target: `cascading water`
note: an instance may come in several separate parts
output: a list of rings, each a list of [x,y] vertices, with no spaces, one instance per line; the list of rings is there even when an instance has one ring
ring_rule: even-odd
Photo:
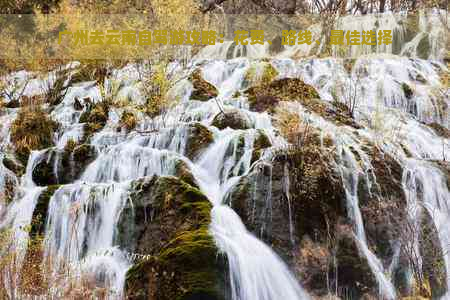
[[[177,175],[177,167],[181,161],[191,170],[199,187],[212,203],[210,231],[219,249],[226,254],[229,263],[232,300],[306,299],[310,298],[289,269],[273,250],[248,231],[237,214],[223,202],[226,195],[250,171],[255,140],[260,130],[269,137],[274,147],[286,146],[286,141],[277,134],[268,114],[249,111],[246,96],[232,97],[235,92],[243,89],[244,75],[251,65],[248,59],[236,58],[231,60],[201,61],[203,77],[218,88],[219,96],[206,102],[188,100],[193,86],[186,80],[181,80],[171,92],[176,94],[182,101],[164,117],[151,120],[143,117],[136,130],[128,133],[115,130],[121,109],[110,110],[107,126],[92,137],[91,142],[97,152],[97,158],[88,165],[79,180],[61,186],[50,198],[46,228],[45,259],[54,261],[54,276],[67,264],[79,275],[91,272],[102,284],[110,289],[109,297],[113,299],[122,297],[126,273],[131,263],[114,241],[118,218],[127,202],[132,181],[150,175]],[[435,67],[446,68],[438,61],[364,58],[357,60],[349,77],[341,61],[330,59],[298,62],[288,59],[270,61],[279,73],[278,77],[299,77],[316,87],[323,101],[343,100],[336,87],[349,88],[357,79],[363,88],[358,88],[358,110],[354,118],[369,129],[338,128],[331,123],[308,111],[308,118],[317,129],[331,136],[336,147],[336,168],[340,171],[346,195],[348,215],[353,224],[355,241],[378,283],[380,296],[387,299],[396,299],[397,295],[390,277],[398,261],[399,249],[395,253],[387,269],[369,247],[357,193],[358,183],[361,179],[369,185],[376,184],[369,158],[361,146],[363,136],[399,160],[404,170],[404,188],[411,211],[417,203],[422,203],[432,217],[437,230],[442,249],[446,249],[450,243],[448,203],[450,198],[444,175],[432,163],[423,160],[442,160],[446,140],[440,138],[419,122],[436,123],[449,128],[448,112],[439,105],[448,100],[448,95],[438,92],[441,83]],[[1,220],[0,227],[11,227],[14,231],[16,245],[25,243],[28,237],[20,227],[30,224],[36,202],[44,188],[36,186],[32,179],[33,170],[39,162],[45,159],[46,150],[32,152],[14,200]],[[101,101],[100,93],[93,83],[84,83],[75,87],[70,87],[63,101],[52,110],[51,116],[62,124],[55,147],[62,150],[70,139],[79,140],[82,135],[82,125],[78,123],[81,112],[73,110],[74,99],[90,98],[93,102]],[[267,45],[230,48],[230,43],[202,49],[197,57],[225,58],[238,56],[263,57],[268,53]],[[214,134],[214,141],[205,151],[190,159],[186,157],[189,125],[196,122],[201,124]],[[242,113],[251,128],[243,130],[229,128],[220,130],[211,125],[213,118],[224,109],[234,109]],[[363,26],[393,26],[400,41],[404,35],[404,29],[393,16],[387,15],[380,18],[370,18]],[[285,58],[296,52],[308,53],[312,50],[307,47],[288,47],[278,58]],[[433,56],[440,57],[437,41],[441,33],[436,31],[426,37],[431,40]],[[34,79],[26,88],[26,95],[34,95],[42,84]],[[306,119],[306,113],[300,105],[285,105]],[[128,76],[126,80],[133,81],[133,67],[127,67],[119,76]],[[142,100],[131,86],[122,93],[134,96],[137,103]],[[1,128],[2,143],[8,143],[8,125]],[[405,53],[418,47],[414,40],[405,46]],[[450,260],[446,254],[444,258],[446,271],[450,274]],[[353,29],[354,22],[345,22],[341,24],[343,29]],[[427,18],[422,16],[421,30],[425,31]],[[420,213],[408,215],[419,223]],[[290,223],[290,237],[293,244],[294,228]],[[285,193],[289,195],[289,182],[285,181]],[[9,124],[14,116],[12,111],[5,123]],[[381,47],[378,51],[394,51],[388,47]],[[381,107],[387,115],[380,116]],[[404,84],[411,87],[410,95]],[[19,73],[19,79],[28,75]],[[0,165],[0,174],[6,173]],[[361,49],[362,53],[370,51],[366,48]],[[443,299],[450,299],[448,292]],[[289,214],[291,202],[288,196]],[[112,255],[103,255],[106,250]]]

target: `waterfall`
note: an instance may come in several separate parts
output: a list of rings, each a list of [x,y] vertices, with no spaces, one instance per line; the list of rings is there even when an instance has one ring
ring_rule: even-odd
[[[272,249],[247,229],[237,213],[223,199],[252,169],[252,156],[258,134],[265,133],[275,148],[288,145],[272,124],[270,113],[250,111],[246,96],[232,96],[238,91],[244,90],[245,75],[255,62],[247,58],[264,58],[268,52],[268,45],[233,47],[231,41],[220,45],[204,47],[183,73],[198,66],[204,78],[218,89],[218,96],[205,102],[189,100],[193,85],[186,79],[180,80],[170,93],[180,98],[180,103],[168,111],[165,117],[150,118],[140,114],[137,129],[122,133],[117,126],[123,108],[111,108],[106,126],[89,140],[98,154],[86,168],[78,180],[59,186],[50,199],[45,227],[45,261],[51,262],[54,279],[67,268],[76,280],[91,274],[100,284],[108,289],[110,299],[122,299],[126,273],[133,264],[115,242],[117,222],[124,207],[128,204],[133,181],[152,175],[177,175],[177,168],[181,162],[193,175],[196,184],[212,203],[210,232],[219,250],[227,256],[232,300],[310,299],[290,269]],[[358,183],[367,184],[369,188],[378,185],[370,158],[363,146],[367,141],[394,157],[403,169],[402,187],[406,195],[408,218],[419,224],[422,217],[422,207],[428,211],[437,230],[439,242],[444,253],[450,243],[449,192],[445,175],[434,163],[445,155],[449,139],[440,137],[426,124],[436,124],[449,129],[448,90],[443,90],[438,70],[449,72],[439,60],[402,59],[394,55],[388,57],[369,57],[370,47],[349,50],[352,55],[366,55],[355,61],[351,72],[347,71],[342,61],[337,59],[309,60],[294,60],[289,58],[297,52],[310,53],[312,47],[288,47],[270,62],[278,71],[278,78],[300,78],[317,89],[323,103],[345,102],[343,95],[358,80],[360,85],[357,89],[358,108],[354,116],[355,122],[362,125],[359,129],[336,125],[297,103],[279,103],[289,110],[311,121],[312,126],[331,138],[336,152],[334,166],[341,176],[349,220],[353,229],[353,236],[361,258],[365,259],[378,285],[380,298],[391,299],[399,297],[392,280],[393,271],[399,263],[402,245],[396,244],[393,256],[387,259],[378,257],[368,241],[358,190]],[[49,149],[31,152],[24,175],[18,182],[14,201],[3,211],[0,202],[0,229],[11,228],[14,233],[13,244],[24,257],[28,235],[22,227],[30,225],[37,202],[45,187],[38,187],[32,180],[33,169],[46,158]],[[81,112],[74,109],[74,99],[90,98],[93,103],[101,100],[99,89],[92,82],[70,87],[63,101],[52,110],[51,117],[62,125],[55,138],[55,150],[62,150],[69,140],[81,140],[84,125],[79,124]],[[420,15],[420,33],[396,53],[394,46],[379,46],[376,51],[394,54],[417,53],[418,44],[425,35],[430,41],[431,57],[439,58],[441,31],[435,28],[429,35],[424,32],[436,21],[432,16]],[[402,42],[405,37],[404,17],[387,14],[377,17],[371,16],[362,23],[350,16],[338,23],[343,30],[371,27],[392,27],[397,38]],[[195,157],[188,157],[187,148],[190,126],[195,123],[205,127],[213,137],[213,141]],[[249,129],[219,129],[211,125],[215,116],[223,110],[232,110],[240,112],[249,124]],[[132,96],[133,103],[142,104],[143,99],[136,90],[132,65],[116,71],[119,79],[129,84],[121,93]],[[294,245],[293,200],[288,168],[284,166],[282,183],[289,211],[289,238]],[[17,111],[8,111],[7,117],[1,116],[0,140],[2,150],[9,146],[9,126]],[[26,88],[26,95],[37,94],[42,82],[35,78]],[[9,172],[0,164],[0,189]],[[450,275],[450,258],[444,254],[445,270]],[[271,192],[267,192],[265,198],[270,211]],[[60,290],[52,291],[54,298],[62,297]],[[18,72],[17,76],[21,81],[27,74]],[[271,191],[272,182],[268,180],[266,190]],[[264,152],[259,162],[269,159]],[[449,290],[442,299],[450,299]],[[318,34],[321,28],[315,27],[314,34]],[[207,57],[222,59],[202,60]]]

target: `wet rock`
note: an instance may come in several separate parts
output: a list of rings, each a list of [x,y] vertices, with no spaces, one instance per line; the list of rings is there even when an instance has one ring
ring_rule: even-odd
[[[212,84],[208,82],[202,77],[200,69],[198,69],[192,73],[189,78],[193,85],[193,90],[190,99],[195,100],[203,101],[207,101],[210,99],[217,97],[218,93],[217,88],[212,85]]]
[[[293,261],[296,270],[302,280],[302,285],[308,288],[308,291],[312,292],[314,295],[325,296],[327,291],[324,288],[324,282],[327,282],[327,274],[332,266],[332,254],[326,243],[319,243],[315,242],[308,236],[304,236],[304,237],[299,245],[295,247],[294,253],[295,253]]]
[[[251,106],[251,110],[259,112],[261,112],[269,110],[269,111],[276,107],[280,101],[280,99],[275,96],[269,95],[255,95],[252,99],[250,105]]]
[[[218,113],[214,118],[211,125],[216,127],[222,130],[226,128],[237,129],[247,129],[251,128],[251,121],[245,113],[241,111],[236,109],[228,110]]]
[[[7,102],[4,106],[4,107],[9,108],[19,108],[20,106],[20,101],[17,99],[12,99],[11,101]]]
[[[258,135],[255,139],[254,141],[251,162],[252,163],[259,159],[264,149],[265,149],[272,146],[272,143],[271,143],[269,138],[268,137],[262,130],[258,130]]]
[[[438,299],[442,297],[447,290],[447,276],[445,266],[444,256],[449,249],[442,249],[439,238],[437,229],[430,214],[425,210],[425,216],[422,221],[419,245],[423,260],[422,263],[422,271],[426,280],[429,282],[429,292],[426,288],[422,288],[421,294],[426,297],[429,297],[433,299]]]
[[[282,44],[282,39],[280,36],[276,36],[272,43],[269,47],[269,51],[271,55],[275,55],[283,51],[285,47]]]
[[[53,152],[50,152],[49,155],[50,161],[44,160],[37,164],[33,170],[32,175],[33,180],[37,185],[42,186],[53,185],[58,183],[57,175],[55,174],[54,169],[54,165],[52,162],[52,156],[53,158],[53,162],[56,157],[53,155]]]
[[[353,236],[351,229],[347,227],[340,227],[339,231],[336,254],[337,268],[337,273],[332,268],[332,278],[337,279],[336,285],[347,292],[345,292],[347,297],[354,299],[360,299],[365,294],[377,294],[377,283],[375,278],[371,271],[366,259],[361,256]]]
[[[175,173],[178,178],[194,187],[198,187],[198,185],[189,167],[185,161],[179,160],[176,165],[176,169]]]
[[[219,256],[214,242],[208,231],[211,205],[207,198],[198,190],[174,177],[154,177],[136,181],[134,191],[130,196],[133,206],[127,205],[121,215],[119,222],[119,244],[128,249],[147,254],[150,258],[137,263],[128,271],[126,281],[126,293],[129,299],[210,299],[214,300],[225,299],[225,277],[223,257]]]
[[[79,121],[80,123],[84,123],[84,135],[81,141],[87,141],[91,138],[93,134],[101,130],[106,124],[108,120],[109,106],[106,102],[100,102],[90,105],[86,110],[86,111],[81,114]]]
[[[214,140],[213,136],[210,130],[201,124],[199,123],[193,123],[189,125],[189,137],[187,141],[185,151],[185,155],[192,160],[196,157],[211,144]]]
[[[437,135],[446,139],[450,139],[450,130],[443,126],[437,123],[432,123],[427,125],[432,128]]]
[[[45,232],[45,225],[47,221],[47,217],[49,204],[51,198],[57,189],[59,189],[60,185],[50,185],[42,192],[38,198],[37,203],[33,212],[32,221],[31,223],[30,234],[31,237],[35,237],[39,235],[43,235]]]
[[[9,205],[14,199],[19,183],[18,179],[14,175],[6,173],[4,173],[3,184],[2,191],[0,188],[0,195],[3,197],[0,197],[0,209],[2,205]],[[2,217],[2,213],[1,213],[0,214],[0,218]],[[4,214],[7,211],[3,211]]]
[[[404,94],[407,99],[411,99],[414,93],[410,86],[406,83],[404,81],[401,85],[402,91],[403,89]]]
[[[273,247],[276,252],[289,263],[293,265],[303,285],[309,290],[313,290],[320,294],[326,291],[326,281],[317,279],[326,275],[323,271],[327,269],[327,259],[317,257],[313,255],[306,259],[300,245],[301,241],[311,241],[310,250],[315,249],[324,255],[330,251],[325,244],[328,238],[335,235],[338,219],[346,217],[345,202],[345,196],[342,184],[330,166],[330,158],[320,146],[320,142],[316,137],[312,138],[302,147],[295,147],[279,150],[273,153],[273,163],[262,162],[256,163],[249,175],[242,178],[234,189],[227,197],[227,201],[240,216],[248,229]]]
[[[428,59],[428,58],[430,55],[431,51],[431,47],[428,34],[427,34],[423,36],[423,37],[419,42],[417,46],[417,56],[422,59]]]
[[[408,70],[409,79],[416,81],[423,84],[427,83],[427,81],[423,75],[420,72],[413,69],[412,70]]]
[[[40,186],[44,186],[58,184],[65,184],[70,183],[78,179],[88,164],[90,164],[95,158],[97,153],[93,146],[86,144],[76,145],[78,144],[73,144],[69,141],[64,150],[51,149],[46,153],[46,157],[35,166],[32,173],[32,178],[35,183]]]
[[[403,170],[401,166],[393,157],[386,153],[383,153],[377,146],[370,146],[367,150],[371,158],[371,163],[374,170],[368,170],[369,179],[372,183],[369,187],[364,177],[359,180],[358,195],[360,202],[360,208],[364,219],[364,223],[369,246],[374,253],[385,262],[388,263],[394,253],[394,246],[393,242],[397,239],[399,234],[396,230],[395,226],[392,226],[392,212],[395,211],[397,215],[401,215],[405,212],[406,206],[406,196],[404,193],[402,183]]]
[[[11,171],[17,176],[19,177],[23,175],[25,172],[25,168],[26,168],[21,162],[17,160],[14,156],[6,154],[5,156],[4,154],[3,160],[2,162],[5,167]]]
[[[125,128],[128,132],[129,131],[133,130],[136,126],[137,124],[137,120],[135,115],[133,112],[126,110],[122,113],[122,115],[119,123],[121,127]]]
[[[73,103],[74,108],[76,111],[80,111],[83,110],[83,105],[78,97],[75,97],[74,100],[74,105]]]

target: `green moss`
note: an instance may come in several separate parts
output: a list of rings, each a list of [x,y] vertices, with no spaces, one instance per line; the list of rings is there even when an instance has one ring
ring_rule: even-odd
[[[196,100],[203,101],[207,101],[210,99],[218,96],[218,92],[216,88],[211,84],[205,80],[203,78],[201,74],[201,69],[197,69],[190,75],[189,80],[192,82],[193,86],[193,90],[191,95],[191,99]]]
[[[353,238],[352,238],[351,234],[346,232],[347,233],[341,235],[337,244],[337,251],[336,255],[337,263],[337,274],[333,274],[332,276],[337,278],[339,286],[344,287],[350,292],[351,298],[360,299],[362,295],[368,292],[376,286],[376,280],[372,274],[372,273],[366,259],[361,256]]]
[[[244,76],[244,86],[248,86],[256,84],[268,84],[274,80],[279,74],[277,70],[269,63],[264,61],[262,73],[258,79],[257,68],[256,64],[251,66],[250,67],[246,72]]]
[[[217,258],[217,249],[208,229],[210,218],[211,204],[207,198],[197,189],[175,177],[169,176],[165,177],[154,177],[148,181],[138,183],[134,186],[140,188],[140,195],[151,195],[151,204],[155,213],[154,226],[146,231],[151,237],[147,244],[154,248],[142,247],[138,250],[151,254],[151,258],[136,265],[127,272],[126,283],[127,295],[129,299],[177,299],[181,300],[194,299],[223,299],[220,285],[222,273]],[[159,232],[158,237],[154,235]]]
[[[423,37],[419,42],[417,48],[417,54],[419,58],[426,59],[430,56],[431,51],[431,47],[428,34],[427,34],[423,36]]]
[[[192,160],[199,155],[201,151],[207,148],[214,140],[212,132],[206,127],[199,123],[194,123],[189,125],[189,138],[187,141],[186,146],[185,155]]]
[[[269,63],[267,63],[264,67],[263,73],[262,76],[262,83],[269,83],[275,79],[279,74],[277,70]]]
[[[192,186],[197,187],[197,184],[195,179],[187,164],[184,161],[180,160],[176,163],[176,168],[175,166],[176,172],[176,176],[185,182]]]
[[[214,118],[211,125],[216,127],[222,130],[228,127],[234,129],[247,129],[251,128],[251,123],[248,117],[242,112],[236,109],[228,110],[218,113]]]
[[[92,161],[95,157],[95,148],[92,146],[88,144],[82,144],[74,148],[73,153],[73,160],[77,163],[83,163],[87,164]]]
[[[47,187],[45,191],[43,191],[39,197],[35,208],[33,214],[31,225],[30,235],[31,237],[44,234],[45,226],[47,218],[48,207],[50,200],[54,193],[61,185],[52,185]]]
[[[244,92],[247,95],[251,110],[258,111],[265,111],[267,110],[272,111],[275,105],[280,101],[299,101],[303,104],[308,104],[314,99],[320,98],[314,87],[304,83],[302,80],[295,78],[282,78],[284,79],[275,80],[271,82],[264,82],[254,87],[248,89]]]
[[[259,134],[257,138],[256,138],[254,142],[252,155],[251,162],[252,163],[259,159],[264,149],[272,146],[272,145],[267,135],[261,130],[259,130]]]

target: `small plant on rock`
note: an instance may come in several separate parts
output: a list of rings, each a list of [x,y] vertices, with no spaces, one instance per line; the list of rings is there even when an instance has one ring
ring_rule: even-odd
[[[11,141],[13,144],[17,155],[23,164],[26,164],[28,157],[32,150],[39,150],[53,146],[53,135],[58,126],[57,122],[53,121],[39,106],[36,107],[24,107],[20,110],[16,119],[12,124],[11,129]]]

